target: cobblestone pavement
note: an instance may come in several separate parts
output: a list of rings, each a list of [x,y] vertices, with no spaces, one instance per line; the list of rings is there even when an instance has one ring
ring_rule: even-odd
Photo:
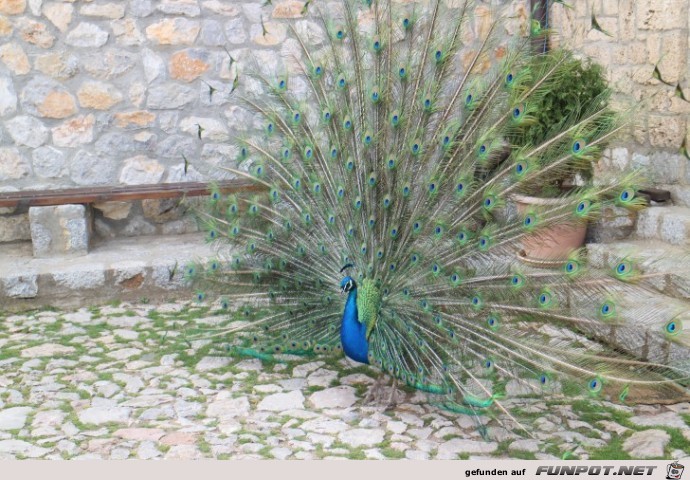
[[[181,303],[157,305],[114,305],[68,312],[45,310],[0,318],[0,458],[88,459],[247,458],[307,459],[319,458],[358,459],[540,458],[546,459],[566,457],[599,459],[671,457],[679,458],[690,454],[690,404],[627,407],[591,400],[545,402],[534,397],[513,402],[523,415],[534,420],[534,438],[525,438],[500,426],[495,420],[483,417],[491,440],[483,440],[472,418],[443,411],[427,403],[426,395],[402,390],[397,391],[398,405],[387,411],[375,405],[364,405],[363,399],[376,377],[375,370],[342,359],[302,359],[285,363],[263,363],[258,359],[235,358],[223,353],[221,346],[207,341],[182,342],[180,327],[187,324],[216,325],[223,318],[208,307]]]

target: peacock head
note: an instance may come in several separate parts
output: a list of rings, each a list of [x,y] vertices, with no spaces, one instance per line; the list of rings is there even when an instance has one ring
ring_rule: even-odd
[[[356,289],[357,285],[355,281],[352,277],[348,276],[347,276],[342,279],[340,286],[341,288],[341,293],[348,293]]]

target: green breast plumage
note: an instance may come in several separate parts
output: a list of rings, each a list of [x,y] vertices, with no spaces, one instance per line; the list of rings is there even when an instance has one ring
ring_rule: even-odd
[[[376,324],[381,303],[381,294],[376,282],[370,279],[364,279],[361,285],[358,289],[357,296],[357,305],[359,321],[367,326],[366,335],[368,340]]]

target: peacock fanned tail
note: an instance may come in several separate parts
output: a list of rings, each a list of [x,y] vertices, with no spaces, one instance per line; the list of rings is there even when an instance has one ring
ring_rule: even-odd
[[[562,192],[555,203],[515,213],[514,195],[536,193],[545,185],[599,159],[604,148],[625,124],[608,106],[609,91],[576,107],[577,113],[551,128],[541,141],[525,145],[523,140],[543,99],[573,72],[570,53],[560,50],[534,57],[530,35],[544,35],[536,25],[528,36],[505,41],[500,21],[476,23],[483,26],[472,36],[474,4],[469,0],[452,9],[442,1],[432,1],[430,7],[379,0],[363,3],[345,0],[318,16],[328,36],[323,46],[313,47],[293,29],[300,51],[285,61],[290,74],[268,78],[259,74],[243,77],[255,87],[241,100],[260,119],[261,131],[236,139],[237,158],[220,167],[229,175],[250,178],[265,190],[253,196],[213,193],[200,214],[210,240],[219,244],[219,258],[208,264],[188,266],[187,273],[203,291],[220,293],[222,307],[239,308],[245,318],[213,334],[231,342],[241,353],[267,358],[277,353],[309,354],[341,351],[340,326],[345,301],[339,293],[340,279],[348,273],[358,284],[359,321],[367,324],[368,362],[413,387],[438,395],[435,402],[452,411],[477,411],[491,407],[509,415],[500,400],[509,391],[581,393],[622,400],[637,391],[640,398],[674,399],[685,395],[690,363],[688,336],[677,311],[651,308],[656,277],[639,273],[636,264],[625,257],[605,271],[589,268],[584,252],[576,251],[556,270],[529,268],[515,259],[523,240],[554,224],[577,224],[596,219],[606,207],[641,208],[634,177],[614,178]],[[590,340],[604,340],[616,349],[605,349]]]

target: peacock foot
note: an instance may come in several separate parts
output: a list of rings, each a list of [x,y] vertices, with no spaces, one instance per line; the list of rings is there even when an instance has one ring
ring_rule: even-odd
[[[364,405],[383,407],[383,411],[389,411],[397,405],[397,395],[398,391],[397,386],[397,381],[394,377],[389,387],[387,384],[387,375],[380,375],[375,382],[369,389],[363,401]]]

